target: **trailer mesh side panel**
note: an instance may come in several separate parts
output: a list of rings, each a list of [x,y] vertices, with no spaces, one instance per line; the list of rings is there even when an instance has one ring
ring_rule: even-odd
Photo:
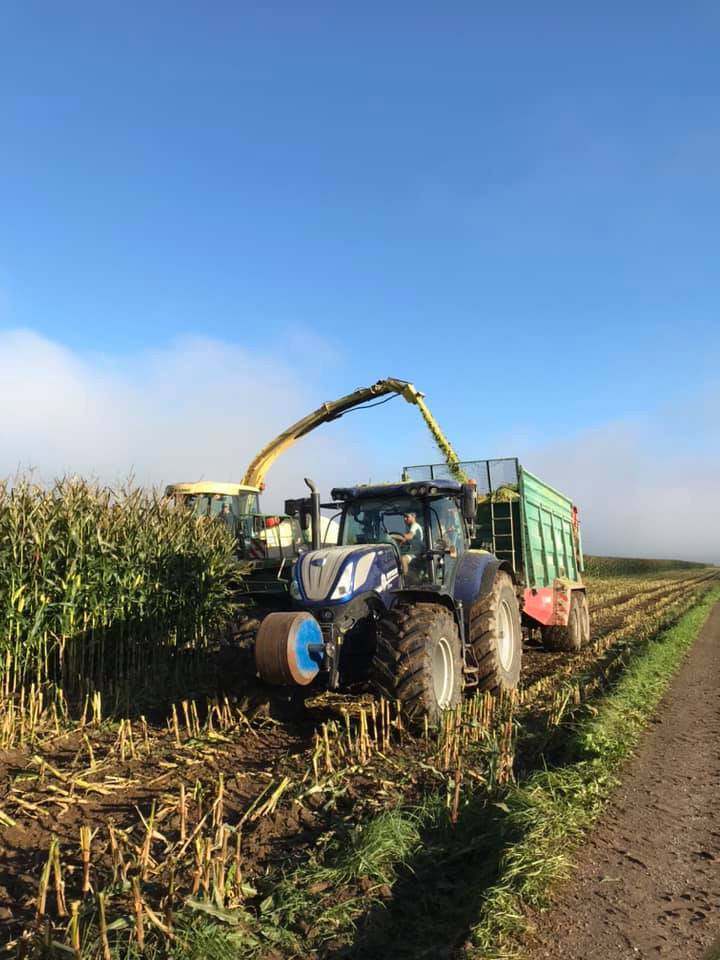
[[[469,480],[474,480],[477,484],[477,489],[480,496],[487,495],[504,486],[516,486],[518,482],[518,462],[516,458],[503,458],[501,459],[466,461],[460,463],[460,467]],[[412,480],[455,479],[446,463],[406,466],[403,470],[403,477]]]

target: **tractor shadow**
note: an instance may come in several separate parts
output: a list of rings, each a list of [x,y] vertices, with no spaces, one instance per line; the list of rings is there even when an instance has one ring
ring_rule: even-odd
[[[500,880],[505,868],[503,859],[507,851],[523,839],[525,832],[520,819],[511,817],[501,790],[477,793],[460,807],[456,824],[451,823],[449,815],[421,832],[418,849],[414,856],[398,869],[394,886],[357,921],[353,943],[321,954],[322,960],[370,960],[381,957],[385,960],[459,960],[467,955],[465,948],[481,918],[488,891]],[[548,727],[543,717],[526,719],[525,735],[515,756],[515,772],[521,784],[537,770],[549,771],[580,759],[576,745],[563,727]]]

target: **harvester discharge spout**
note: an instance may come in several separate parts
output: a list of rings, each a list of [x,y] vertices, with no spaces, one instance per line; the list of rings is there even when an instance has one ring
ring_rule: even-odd
[[[392,394],[400,395],[408,402],[417,406],[444,457],[453,476],[462,482],[466,479],[457,455],[424,401],[424,395],[410,382],[393,378],[380,380],[368,387],[361,388],[338,400],[324,403],[317,409],[291,426],[265,446],[253,460],[246,471],[243,483],[255,487],[262,487],[266,474],[276,459],[298,440],[322,424],[338,419],[349,411],[367,402]]]

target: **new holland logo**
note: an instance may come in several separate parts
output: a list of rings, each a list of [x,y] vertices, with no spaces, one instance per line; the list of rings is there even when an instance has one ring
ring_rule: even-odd
[[[389,588],[391,584],[394,580],[398,578],[399,574],[397,570],[390,570],[387,574],[382,572],[380,579],[380,590],[382,591]]]

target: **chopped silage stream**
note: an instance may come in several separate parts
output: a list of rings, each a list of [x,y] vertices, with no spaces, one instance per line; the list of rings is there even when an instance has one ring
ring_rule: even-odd
[[[515,697],[476,696],[447,718],[442,730],[411,735],[392,705],[330,697],[315,703],[301,720],[283,722],[249,714],[229,699],[178,704],[164,723],[104,719],[101,702],[90,703],[82,722],[66,722],[60,705],[29,701],[4,710],[0,722],[0,928],[11,952],[44,951],[54,942],[66,944],[79,955],[104,957],[128,951],[176,949],[189,916],[207,917],[232,933],[238,956],[328,955],[352,937],[352,922],[365,914],[372,903],[392,900],[395,869],[422,833],[397,838],[396,849],[373,860],[371,845],[363,848],[362,825],[376,823],[384,813],[441,802],[450,823],[474,795],[492,796],[503,783],[534,768],[576,707],[597,695],[623,666],[627,655],[685,612],[716,581],[716,571],[693,570],[653,576],[595,579],[588,586],[594,632],[591,646],[574,657],[526,647],[525,685]],[[312,913],[286,895],[295,879],[304,878],[313,901]]]

